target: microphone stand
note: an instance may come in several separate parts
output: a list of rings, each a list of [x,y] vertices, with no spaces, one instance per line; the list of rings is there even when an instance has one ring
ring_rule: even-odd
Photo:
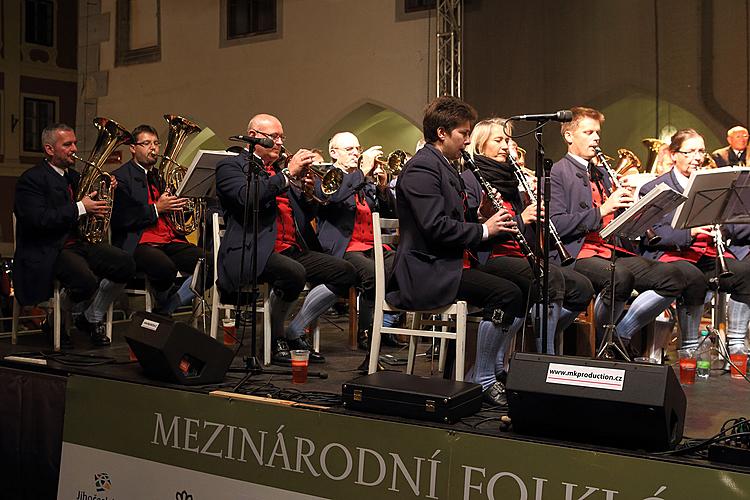
[[[548,321],[542,321],[542,314],[545,318],[549,312],[549,241],[550,237],[549,228],[550,180],[551,161],[546,159],[542,139],[543,127],[550,119],[538,119],[534,134],[536,145],[536,153],[535,172],[538,186],[542,187],[541,191],[543,196],[537,196],[537,226],[541,231],[536,240],[536,248],[541,251],[542,259],[539,265],[540,273],[536,273],[534,281],[538,290],[541,284],[541,304],[538,300],[535,306],[536,310],[535,319],[535,332],[541,332],[542,353],[546,353],[548,335]],[[542,218],[542,206],[546,215]],[[539,281],[541,273],[541,283]],[[554,335],[555,331],[550,333]]]

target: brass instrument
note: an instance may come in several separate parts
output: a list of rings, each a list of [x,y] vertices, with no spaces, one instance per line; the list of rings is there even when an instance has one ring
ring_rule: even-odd
[[[406,161],[407,154],[403,151],[397,149],[390,153],[385,160],[379,158],[375,158],[373,167],[366,177],[372,176],[375,170],[379,167],[388,174],[389,179],[400,174]],[[357,167],[360,169],[364,156],[359,156],[357,163]]]
[[[110,155],[120,145],[133,143],[133,139],[130,133],[115,121],[102,117],[96,117],[93,122],[98,131],[97,139],[87,161],[74,154],[73,158],[85,164],[79,183],[76,195],[78,202],[95,191],[97,195],[91,199],[95,201],[106,201],[108,206],[108,214],[102,217],[85,214],[79,221],[78,229],[80,236],[90,243],[95,244],[102,242],[107,236],[110,221],[114,195],[114,189],[113,176],[103,170],[103,166]]]
[[[514,168],[514,173],[521,187],[526,191],[530,204],[534,205],[537,204],[537,198],[535,193],[532,189],[527,179],[523,168],[519,166],[513,155],[509,153],[508,158],[511,164]],[[554,246],[557,251],[563,266],[570,264],[575,260],[565,248],[553,222],[550,218],[549,223],[549,233]]]
[[[645,169],[649,172],[647,173],[657,174],[660,166],[659,161],[659,154],[661,150],[666,144],[665,142],[655,138],[643,138],[642,143],[648,150],[648,156],[645,165]]]
[[[605,169],[615,189],[619,189],[623,187],[618,178],[617,173],[613,170],[608,161],[606,155],[604,155],[601,149],[597,146],[595,149],[596,155],[602,165]],[[662,238],[656,234],[652,227],[646,230],[645,238],[648,245],[656,245]],[[624,150],[617,150],[619,152]]]
[[[164,118],[167,122],[169,128],[167,141],[162,153],[155,155],[162,159],[157,167],[161,181],[161,192],[176,193],[187,171],[187,167],[179,164],[176,159],[189,136],[202,130],[200,126],[188,119],[177,115],[164,114]],[[202,217],[202,207],[197,200],[188,199],[185,205],[179,210],[167,213],[167,218],[176,233],[184,235],[194,232],[197,228]]]
[[[321,182],[321,191],[326,196],[330,196],[337,192],[343,182],[344,172],[333,164],[329,163],[314,163],[307,166],[303,174],[298,177],[290,177],[288,180],[290,184],[305,192],[306,188],[304,183],[301,178],[310,173],[319,178]],[[281,146],[280,156],[277,161],[282,168],[285,168],[291,158],[288,154],[284,146]],[[328,204],[327,200],[321,199],[313,193],[306,193],[315,201],[322,204]]]
[[[472,172],[479,182],[486,196],[492,203],[496,211],[505,210],[502,197],[499,191],[487,181],[467,151],[462,151],[461,153],[465,166]],[[524,236],[520,231],[516,231],[513,236],[527,260],[531,268],[537,276],[541,276],[542,271],[530,246]]]
[[[621,176],[640,173],[641,163],[638,157],[631,151],[627,149],[622,148],[617,150],[618,156],[618,161],[614,168],[616,173]],[[634,168],[635,172],[631,172]]]
[[[714,159],[711,155],[710,153],[705,153],[704,159],[700,168],[705,169],[713,169],[717,168],[717,165]]]

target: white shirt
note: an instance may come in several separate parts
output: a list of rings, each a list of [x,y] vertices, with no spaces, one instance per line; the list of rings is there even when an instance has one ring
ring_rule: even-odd
[[[142,169],[146,175],[147,176],[148,176],[149,170],[148,170],[137,162],[133,157],[132,161],[135,165]],[[152,205],[157,218],[159,217],[159,214],[155,203]],[[147,190],[151,188],[148,185],[148,180],[147,183]]]
[[[677,180],[678,184],[682,187],[683,191],[686,189],[688,182],[689,178],[682,174],[677,168],[673,168],[672,170]]]

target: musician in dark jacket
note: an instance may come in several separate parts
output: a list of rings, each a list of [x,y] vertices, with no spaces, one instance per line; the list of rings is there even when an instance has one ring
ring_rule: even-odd
[[[711,155],[716,163],[717,167],[730,166],[745,166],[747,161],[747,150],[749,134],[747,128],[740,126],[735,126],[728,130],[727,135],[728,146],[715,150]]]
[[[275,117],[264,113],[253,117],[249,122],[247,134],[252,137],[272,139],[273,147],[257,145],[237,156],[220,162],[216,171],[217,193],[225,212],[226,231],[219,250],[217,276],[217,282],[223,302],[234,302],[239,288],[250,285],[253,272],[260,282],[268,282],[272,288],[270,296],[274,362],[291,363],[290,349],[309,349],[312,362],[323,362],[324,358],[313,350],[303,330],[328,309],[340,297],[348,297],[348,289],[356,283],[356,273],[351,264],[339,258],[314,250],[318,243],[310,224],[315,206],[298,188],[290,187],[289,180],[303,177],[314,156],[309,150],[301,149],[290,158],[287,165],[280,165],[279,159],[284,139],[282,123]],[[257,270],[252,267],[253,231],[251,218],[244,227],[247,231],[244,264],[240,273],[243,250],[243,225],[246,203],[251,206],[254,192],[247,193],[247,176],[249,164],[258,169],[259,217],[257,252]],[[284,322],[291,307],[302,291],[307,281],[313,285],[299,312],[284,331]],[[308,175],[305,182],[312,187],[313,179]]]
[[[109,345],[105,331],[104,317],[109,306],[135,271],[133,260],[125,252],[106,243],[89,244],[78,232],[79,221],[84,216],[102,217],[109,213],[107,201],[99,200],[93,191],[77,201],[76,195],[81,177],[73,168],[75,161],[73,156],[77,151],[75,131],[66,124],[51,124],[42,131],[42,141],[45,159],[22,174],[16,184],[14,212],[16,217],[16,249],[13,266],[15,297],[23,305],[32,305],[50,298],[53,293],[53,280],[58,279],[63,290],[62,307],[73,312],[85,308],[75,321],[77,329],[89,334],[94,345]],[[62,340],[69,344],[68,335],[62,334]],[[90,302],[86,308],[84,301]]]
[[[350,262],[356,269],[361,290],[359,308],[358,335],[358,347],[369,350],[369,333],[372,329],[375,288],[375,270],[373,246],[372,212],[379,212],[383,218],[395,217],[395,198],[388,186],[387,174],[380,167],[375,168],[375,158],[382,153],[380,146],[373,147],[362,153],[359,141],[355,135],[349,132],[341,132],[334,135],[329,142],[329,152],[336,168],[346,172],[340,188],[327,199],[328,203],[320,207],[318,213],[318,237],[325,252]],[[395,252],[387,248],[384,252],[386,276],[391,269]],[[382,341],[385,345],[396,347],[404,346],[388,334],[383,334]]]
[[[134,143],[130,145],[131,159],[113,172],[118,182],[112,217],[112,242],[133,256],[137,270],[146,274],[155,293],[156,305],[154,312],[170,316],[178,307],[192,303],[195,294],[190,287],[197,261],[202,258],[206,270],[205,283],[212,283],[212,259],[207,259],[203,250],[188,241],[184,235],[176,230],[169,217],[183,208],[188,200],[184,198],[179,198],[167,191],[158,171],[155,166],[160,145],[157,131],[151,125],[141,125],[132,131]],[[187,276],[176,291],[170,295],[171,288],[175,283],[178,270]],[[203,290],[204,279],[199,279],[196,284],[199,290]]]
[[[514,216],[519,229],[531,247],[536,239],[536,204],[527,204],[519,190],[519,175],[525,174],[512,165],[508,157],[510,153],[507,133],[511,131],[510,124],[500,117],[479,121],[474,127],[468,149],[483,178],[499,193],[502,205]],[[594,294],[593,287],[588,279],[568,266],[563,267],[551,263],[549,269],[549,295],[550,307],[546,316],[548,335],[546,348],[542,348],[541,332],[537,332],[537,351],[555,354],[555,337],[574,321],[580,312],[586,309]],[[502,234],[490,242],[487,251],[479,251],[478,258],[482,270],[513,281],[521,288],[525,299],[529,299],[532,303],[540,300],[541,282],[534,283],[535,275],[528,258],[514,239],[508,235]],[[465,170],[462,175],[466,181],[469,207],[475,210],[479,209],[481,198],[481,187],[471,170]],[[502,368],[502,359],[498,359],[498,369]]]
[[[426,108],[423,123],[423,131],[427,143],[406,165],[397,181],[396,194],[400,237],[387,297],[388,303],[410,310],[436,309],[462,299],[485,310],[478,332],[476,361],[470,379],[483,385],[485,398],[489,403],[502,404],[505,400],[504,388],[495,379],[495,360],[502,343],[519,329],[525,316],[524,302],[520,288],[510,281],[477,269],[470,264],[470,251],[475,251],[480,243],[503,232],[517,231],[511,215],[504,210],[494,214],[482,224],[467,218],[466,194],[463,181],[452,162],[458,159],[469,142],[472,121],[476,120],[476,113],[469,105],[454,97],[444,96],[434,100]]]
[[[698,345],[700,325],[706,295],[710,288],[711,280],[717,276],[718,253],[712,226],[695,227],[690,229],[674,229],[671,225],[675,210],[665,214],[654,228],[655,233],[661,238],[657,245],[644,246],[644,255],[661,262],[667,262],[676,267],[684,274],[687,286],[682,295],[678,314],[682,335],[682,347],[694,348]],[[669,147],[674,166],[670,171],[642,186],[640,192],[643,196],[662,183],[681,193],[686,189],[690,175],[697,169],[701,168],[706,154],[704,138],[694,129],[683,129],[673,135]],[[734,303],[750,304],[750,263],[735,259],[727,252],[724,257],[725,266],[733,275],[719,278],[720,290],[730,292]],[[722,225],[723,237],[733,239],[747,233],[747,225]],[[742,339],[749,323],[745,320],[744,325],[738,324],[737,320],[744,321],[739,315],[730,314],[728,318],[728,331],[741,332]]]
[[[618,210],[629,207],[633,201],[632,189],[626,186],[614,189],[606,169],[595,161],[596,149],[599,145],[601,123],[605,120],[603,114],[591,108],[574,107],[572,122],[562,124],[561,133],[568,146],[568,154],[553,165],[551,172],[551,187],[550,216],[569,254],[576,259],[574,269],[587,277],[600,295],[595,304],[595,320],[599,336],[603,335],[603,326],[610,321],[610,307],[614,307],[614,315],[617,333],[626,344],[634,334],[664,310],[682,291],[685,285],[679,270],[635,254],[633,245],[628,241],[616,241],[615,245],[602,239],[599,233],[614,217]],[[616,252],[614,304],[610,304],[610,258],[612,250]],[[634,288],[640,293],[623,318],[617,322]]]

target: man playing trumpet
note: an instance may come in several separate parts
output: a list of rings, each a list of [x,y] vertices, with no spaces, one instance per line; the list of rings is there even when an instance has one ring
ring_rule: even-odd
[[[342,258],[353,265],[357,273],[362,291],[359,316],[358,346],[364,350],[369,350],[368,336],[373,322],[375,290],[375,269],[373,249],[373,231],[380,228],[372,228],[372,212],[380,212],[383,217],[395,218],[395,199],[388,185],[388,175],[380,166],[376,166],[376,158],[382,154],[381,146],[374,146],[362,153],[359,141],[355,135],[349,132],[341,132],[334,135],[329,142],[329,153],[336,166],[346,172],[339,190],[328,198],[328,204],[320,207],[318,234],[323,250],[336,257]],[[389,249],[384,251],[386,274],[390,272],[395,253]],[[382,336],[384,345],[397,347],[402,345],[388,334]]]

